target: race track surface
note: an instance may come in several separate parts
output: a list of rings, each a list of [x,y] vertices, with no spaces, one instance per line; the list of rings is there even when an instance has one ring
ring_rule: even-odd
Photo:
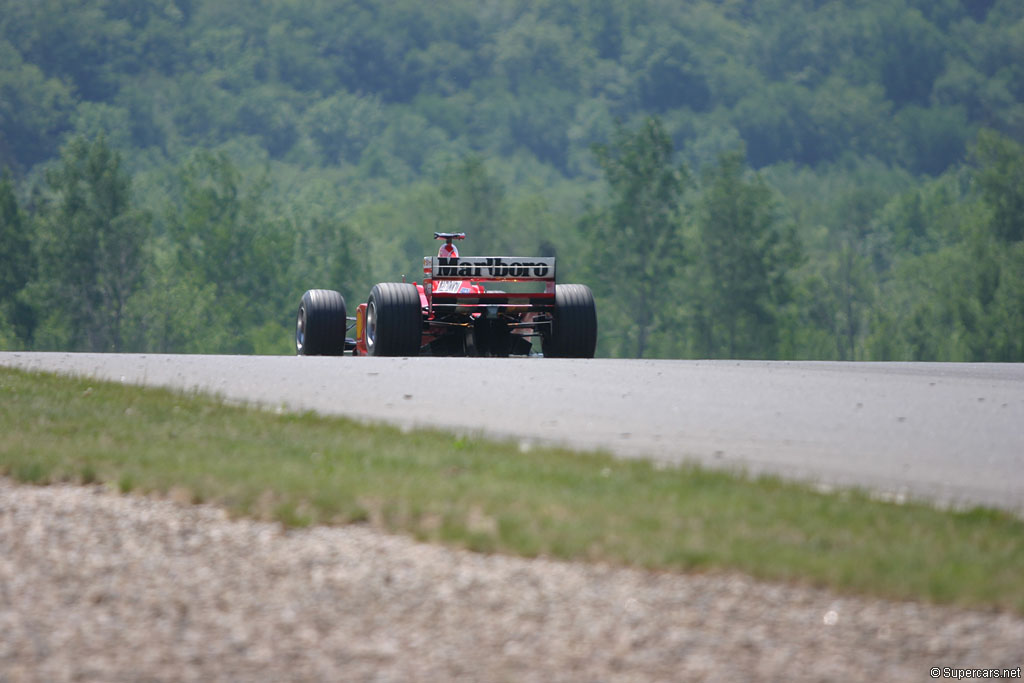
[[[525,445],[548,441],[580,448],[602,448],[623,457],[647,457],[671,463],[688,462],[808,480],[824,487],[858,485],[892,498],[924,498],[955,505],[984,504],[1024,512],[1024,364],[969,364],[506,359],[352,358],[85,354],[0,352],[0,365],[77,374],[132,383],[205,390],[238,401],[415,426],[427,425],[520,440]]]

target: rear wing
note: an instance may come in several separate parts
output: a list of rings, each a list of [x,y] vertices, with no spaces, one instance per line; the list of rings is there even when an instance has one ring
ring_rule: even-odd
[[[424,257],[424,279],[443,280],[462,280],[527,281],[554,281],[556,277],[556,259],[552,257],[447,257]]]
[[[466,311],[474,308],[524,312],[552,310],[555,299],[556,258],[552,257],[424,257],[424,293],[430,314],[437,308]],[[495,281],[518,282],[543,282],[543,292],[527,292],[481,291],[477,288],[460,286],[459,282],[467,280],[474,283]],[[435,292],[433,285],[434,280],[440,281]]]

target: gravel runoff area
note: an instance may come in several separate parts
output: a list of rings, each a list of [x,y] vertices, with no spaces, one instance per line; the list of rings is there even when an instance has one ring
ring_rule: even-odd
[[[22,486],[0,478],[0,681],[423,681],[928,680],[931,667],[1019,667],[1024,661],[1024,620],[1014,616],[841,595],[813,588],[760,582],[735,574],[683,575],[469,553],[420,543],[360,526],[283,531],[279,525],[227,518],[221,509],[118,494],[97,486]]]

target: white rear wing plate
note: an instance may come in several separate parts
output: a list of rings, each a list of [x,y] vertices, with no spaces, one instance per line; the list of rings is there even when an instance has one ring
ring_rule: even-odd
[[[424,258],[424,270],[435,280],[457,279],[488,280],[544,281],[554,281],[556,274],[556,259],[552,257],[470,257],[448,258],[434,256]]]

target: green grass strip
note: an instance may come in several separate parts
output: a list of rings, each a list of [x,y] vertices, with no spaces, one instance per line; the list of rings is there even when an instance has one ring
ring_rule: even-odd
[[[276,414],[260,408],[232,406],[212,397],[0,368],[0,473],[28,483],[102,482],[125,492],[160,493],[179,499],[217,503],[236,515],[277,521],[293,526],[365,522],[379,528],[478,551],[592,561],[670,571],[737,570],[763,579],[802,582],[841,591],[1024,612],[1024,522],[1008,513],[982,508],[957,513],[923,504],[885,504],[858,490],[829,495],[774,478],[749,478],[693,467],[661,469],[647,462],[618,460],[608,455],[547,448],[521,449],[516,443],[455,436],[436,430],[411,431],[310,414]]]

